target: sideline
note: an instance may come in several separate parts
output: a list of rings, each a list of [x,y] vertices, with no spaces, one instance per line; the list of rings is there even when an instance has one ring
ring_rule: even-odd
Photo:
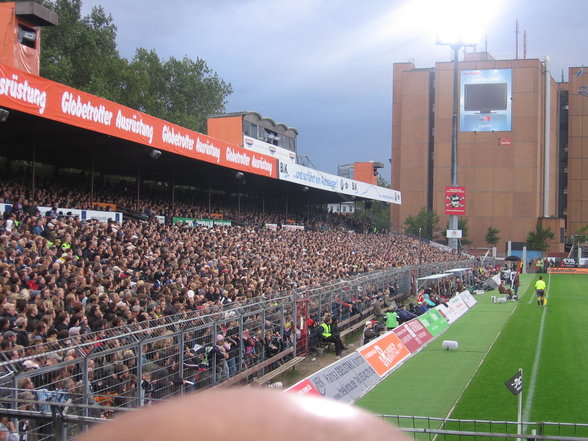
[[[522,419],[522,422],[529,421],[538,375],[539,364],[541,359],[541,354],[543,343],[543,338],[546,316],[544,307],[543,309],[538,335],[537,345],[535,353],[535,357],[529,382],[528,390],[525,401]],[[551,282],[551,273],[548,273],[547,289],[545,294],[545,298],[548,298]]]
[[[470,377],[448,412],[445,418],[445,420],[449,419],[454,411],[457,405],[468,388],[482,365],[483,365],[488,355],[492,350],[495,344],[501,335],[503,330],[502,328],[501,328],[491,344],[475,369],[470,376]],[[510,313],[511,317],[519,306],[520,302],[516,302],[515,306]],[[521,296],[521,299],[527,292],[529,287],[525,290]],[[436,434],[431,441],[436,441],[438,434]]]

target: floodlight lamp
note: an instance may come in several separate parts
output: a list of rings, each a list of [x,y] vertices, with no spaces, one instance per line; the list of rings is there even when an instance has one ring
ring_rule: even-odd
[[[162,154],[163,153],[159,150],[151,150],[149,154],[150,158],[155,160],[160,158],[160,157]]]
[[[0,122],[2,123],[6,122],[9,116],[10,112],[9,110],[2,108],[0,108]]]
[[[241,172],[239,171],[234,174],[234,175],[237,180],[242,180],[245,175]]]
[[[437,44],[455,46],[474,46],[480,39],[487,25],[485,21],[480,19],[480,10],[481,6],[478,2],[470,0],[452,0],[444,2],[430,2],[431,14],[434,14],[436,24],[437,32],[436,40]],[[487,15],[492,15],[490,9]]]

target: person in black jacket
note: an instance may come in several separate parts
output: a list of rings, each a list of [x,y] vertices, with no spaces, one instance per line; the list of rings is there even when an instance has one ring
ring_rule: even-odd
[[[28,334],[26,330],[27,324],[27,317],[20,317],[16,319],[15,324],[13,331],[17,334],[16,339],[16,344],[25,347],[29,347],[30,343]]]

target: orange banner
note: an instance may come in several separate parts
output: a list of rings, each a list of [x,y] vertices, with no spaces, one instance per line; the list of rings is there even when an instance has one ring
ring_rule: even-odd
[[[410,355],[410,351],[406,347],[401,341],[398,336],[391,332],[374,341],[370,344],[359,350],[360,353],[375,371],[381,376],[385,375],[399,363]]]
[[[588,274],[588,268],[563,268],[549,267],[547,271],[552,274]]]
[[[95,208],[95,207],[108,208],[112,211],[116,211],[117,209],[117,205],[115,204],[109,203],[93,202],[92,201],[91,206]]]
[[[246,172],[273,178],[277,178],[277,162],[275,158],[238,147],[205,135],[201,134],[118,104],[22,71],[0,64],[0,105],[23,112],[127,140],[195,159]]]

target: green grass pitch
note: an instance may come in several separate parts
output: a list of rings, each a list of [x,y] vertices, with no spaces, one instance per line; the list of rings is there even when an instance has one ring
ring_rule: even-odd
[[[537,306],[533,285],[538,276],[531,274],[522,276],[519,301],[493,305],[490,298],[496,292],[489,292],[475,297],[478,304],[440,336],[389,376],[356,404],[376,414],[426,416],[443,418],[517,421],[517,397],[513,396],[503,383],[523,368],[523,421],[588,423],[588,275],[543,275],[548,284],[548,304],[541,309]],[[444,351],[440,344],[445,339],[459,341],[459,348],[455,351]]]

